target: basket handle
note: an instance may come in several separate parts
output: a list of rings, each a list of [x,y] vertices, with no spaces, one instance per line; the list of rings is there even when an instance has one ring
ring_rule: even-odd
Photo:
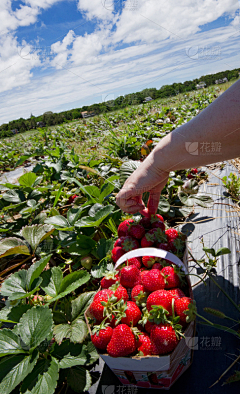
[[[150,256],[158,257],[169,260],[170,261],[175,264],[182,269],[185,274],[187,275],[188,273],[187,269],[183,262],[175,255],[165,250],[150,247],[148,248],[141,248],[135,249],[129,252],[128,252],[119,258],[115,265],[115,268],[117,268],[123,263],[127,260],[135,257]]]

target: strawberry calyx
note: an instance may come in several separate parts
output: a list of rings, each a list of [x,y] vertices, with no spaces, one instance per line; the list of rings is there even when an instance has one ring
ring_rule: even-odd
[[[165,323],[169,323],[169,321],[167,317],[168,314],[169,316],[169,312],[161,305],[152,305],[152,309],[150,310],[148,320],[157,324]]]
[[[125,238],[122,243],[122,249],[126,252],[133,250],[133,249],[137,249],[139,246],[138,241],[129,236],[130,237],[125,237]]]
[[[100,330],[102,330],[108,327],[110,324],[111,323],[107,322],[107,317],[98,325],[94,325],[93,330],[92,328],[92,332],[93,336],[95,333],[98,337]]]
[[[176,299],[172,298],[172,314],[170,318],[169,319],[168,323],[171,325],[175,332],[177,339],[179,339],[181,337],[185,337],[182,331],[182,326],[183,325],[179,324],[180,317],[175,315],[174,304],[175,304],[175,300]]]
[[[195,300],[191,300],[193,301],[188,305],[188,309],[184,311],[184,315],[185,313],[187,317],[186,318],[186,322],[189,323],[192,321],[194,321],[196,318],[197,311],[196,302]]]
[[[142,316],[141,320],[139,320],[138,324],[142,325],[144,326],[147,322],[149,318],[150,314],[150,313],[145,306],[142,310]]]
[[[104,306],[103,315],[105,317],[109,318],[111,321],[113,313],[113,312],[115,308],[115,304],[117,304],[118,300],[114,295],[109,296],[111,297],[108,296],[108,300],[106,301],[101,301],[101,305]]]
[[[115,322],[116,325],[120,323],[121,319],[127,316],[126,313],[127,307],[127,303],[122,299],[115,304],[114,303],[114,307],[112,311],[115,318],[116,319]]]
[[[141,307],[145,307],[146,305],[147,298],[149,293],[145,292],[141,290],[138,295],[134,297],[134,299],[137,305]]]

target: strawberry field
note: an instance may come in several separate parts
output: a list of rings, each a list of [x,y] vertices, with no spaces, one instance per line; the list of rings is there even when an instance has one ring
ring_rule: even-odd
[[[132,107],[116,112],[70,123],[54,128],[46,128],[0,141],[0,262],[1,298],[0,323],[0,394],[15,394],[67,394],[85,392],[100,378],[96,370],[99,362],[99,350],[114,356],[159,355],[171,352],[184,335],[187,324],[197,316],[201,322],[226,331],[226,327],[200,316],[189,294],[182,272],[165,259],[148,256],[130,260],[122,265],[120,270],[115,269],[116,262],[129,251],[140,248],[151,247],[168,251],[182,260],[186,247],[186,235],[179,230],[197,207],[209,209],[213,204],[212,196],[199,190],[200,186],[208,182],[208,171],[200,168],[172,172],[159,202],[158,213],[155,217],[144,218],[140,215],[126,216],[115,203],[117,194],[130,174],[137,168],[161,138],[195,116],[215,99],[220,92],[216,89],[210,88],[202,93],[191,93],[166,100],[156,100],[150,103]],[[198,281],[215,280],[212,274],[220,256],[229,254],[230,250],[225,247],[213,249],[203,245],[204,259],[198,260],[189,251],[190,257],[200,269]],[[122,328],[129,337],[131,344],[119,353],[111,340],[114,331]],[[238,177],[233,174],[224,179],[226,190],[232,194],[233,204],[238,204],[240,194]],[[161,353],[162,343],[158,332],[165,323],[174,334],[173,346]],[[9,171],[25,165],[26,171],[15,183],[8,182]],[[92,311],[92,339],[89,332],[84,314],[89,307]],[[165,301],[147,299],[156,291],[164,295]],[[239,333],[235,326],[227,332],[239,340]],[[208,308],[208,312],[220,318],[226,318],[218,311]],[[146,323],[158,326],[152,334],[146,329]],[[239,306],[232,300],[228,301],[239,311]],[[130,299],[127,291],[130,287],[134,291]],[[169,299],[171,291],[175,294]],[[29,164],[32,171],[27,170]]]

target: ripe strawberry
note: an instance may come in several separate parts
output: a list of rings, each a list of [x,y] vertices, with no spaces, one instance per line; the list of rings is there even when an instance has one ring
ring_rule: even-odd
[[[139,248],[139,244],[138,241],[130,236],[124,236],[126,237],[122,237],[122,246],[121,244],[122,249],[126,252]]]
[[[193,177],[193,175],[192,174],[188,174],[187,177],[188,179],[192,179]]]
[[[110,297],[115,293],[110,289],[102,289],[104,290],[99,290],[95,295],[93,299],[93,301],[97,300],[98,299],[104,300],[104,301],[108,299],[108,297]]]
[[[166,309],[169,313],[170,314],[172,314],[172,307],[171,302],[172,304],[172,298],[168,291],[164,290],[157,290],[150,294],[147,299],[146,307],[148,311],[152,311],[151,310],[154,305],[159,305]]]
[[[122,286],[128,288],[128,287],[132,288],[141,281],[140,271],[138,269],[135,265],[131,265],[122,268],[120,274],[120,282]]]
[[[197,168],[193,168],[192,170],[191,168],[191,173],[193,174],[197,174],[198,172]]]
[[[180,271],[176,265],[173,266],[167,266],[162,269],[161,272],[164,276],[165,280],[165,289],[177,288],[180,284],[180,279],[179,274],[180,276]]]
[[[123,317],[121,318],[121,322],[122,324],[126,324],[129,326],[136,326],[138,322],[141,318],[141,312],[138,306],[137,306],[135,302],[131,301],[127,301],[127,303],[125,303],[126,307],[126,308],[123,312]],[[118,315],[115,316],[118,317]]]
[[[134,352],[136,349],[136,340],[134,335],[131,329],[128,325],[125,324],[121,324],[114,328],[112,336],[110,341],[107,346],[107,350],[108,354],[112,357],[122,357],[127,356]]]
[[[166,243],[159,242],[157,243],[156,244],[156,248],[158,248],[164,250],[169,251],[170,249],[169,245]]]
[[[168,292],[171,296],[172,297],[175,299],[185,297],[185,295],[183,291],[181,289],[178,288],[174,289],[168,290]]]
[[[121,236],[123,237],[119,237],[115,242],[113,246],[116,247],[118,246],[119,247],[123,246],[122,245],[123,239],[124,241],[125,236]]]
[[[97,332],[93,331],[93,333],[95,334],[91,335],[91,339],[95,347],[99,349],[105,350],[107,347],[108,343],[109,343],[112,336],[113,331],[112,327],[108,326],[106,327],[98,330]]]
[[[142,258],[142,262],[145,267],[149,268],[153,267],[154,263],[158,262],[159,260],[159,258],[158,257],[150,256],[143,256]]]
[[[71,196],[70,196],[67,202],[67,205],[72,204],[74,201],[78,196],[76,194]]]
[[[139,269],[140,269],[142,265],[142,261],[141,257],[134,257],[136,258],[132,258],[128,260],[127,261],[127,265],[134,265]]]
[[[154,355],[158,355],[159,353],[159,351],[157,347],[154,342],[151,341],[151,354]]]
[[[129,220],[125,220],[121,223],[120,224],[118,228],[118,235],[119,237],[124,236],[128,234],[128,225],[129,227],[130,223],[134,223],[134,220],[132,219],[127,219]]]
[[[172,326],[167,324],[161,324],[159,325],[155,325],[152,329],[150,334],[150,338],[155,345],[159,352],[159,354],[165,354],[169,353],[174,350],[178,343],[178,339],[177,338],[174,330]]]
[[[155,238],[153,234],[149,234],[149,232],[144,235],[144,236],[141,240],[141,247],[150,247],[154,245]]]
[[[164,289],[165,283],[164,278],[160,271],[157,269],[152,269],[145,274],[144,275],[142,279],[142,283],[144,286],[146,290],[146,291],[153,292],[157,290]]]
[[[126,253],[123,249],[122,247],[116,246],[118,247],[114,247],[112,250],[112,252],[111,256],[114,263],[116,263],[120,257],[124,255]]]
[[[152,342],[147,334],[141,333],[138,338],[138,341],[137,348],[140,353],[140,355],[144,356],[151,355],[152,353]]]
[[[165,243],[167,239],[165,233],[166,232],[162,230],[162,229],[158,227],[159,228],[153,228],[150,230],[149,230],[148,234],[150,234],[154,236],[154,238],[155,242],[159,243],[160,242]]]
[[[119,300],[123,299],[125,303],[129,298],[127,290],[118,282],[117,283],[112,286],[111,285],[111,290],[115,291],[114,292],[114,296]]]
[[[150,333],[151,331],[151,330],[155,324],[154,322],[150,322],[148,319],[144,327],[147,332]]]
[[[152,269],[157,269],[161,270],[163,267],[159,262],[155,262],[152,267]]]
[[[101,299],[100,296],[98,299],[94,300],[91,304],[89,309],[90,313],[97,321],[101,322],[104,318],[103,311],[104,313],[104,306],[100,303],[103,301],[108,301],[108,298]]]
[[[164,222],[164,221],[163,217],[159,214],[156,214],[155,217],[159,220],[163,222]]]
[[[152,215],[151,220],[151,228],[158,228],[162,229],[163,232],[165,229],[164,220],[162,216],[160,215]]]
[[[183,240],[179,238],[177,238],[171,241],[169,241],[169,247],[170,251],[177,254],[181,254],[184,250],[185,248],[185,244]]]
[[[184,312],[189,309],[188,308],[189,304],[192,303],[192,299],[189,297],[184,297],[176,299],[175,298],[174,310],[175,308],[175,312],[179,317],[180,315],[180,320],[179,322],[184,325],[186,324],[186,320],[187,316]]]
[[[137,239],[141,239],[145,234],[145,230],[143,226],[139,224],[135,223],[131,223],[133,224],[130,224],[128,232],[130,236],[131,236]]]
[[[143,285],[135,285],[131,292],[131,297],[132,301],[133,301],[138,305],[140,306],[143,305],[141,304],[146,302],[148,294],[147,293]]]
[[[149,272],[147,269],[141,269],[140,273],[141,279],[141,283],[142,281],[142,280],[146,273]]]
[[[139,221],[140,226],[141,225],[146,229],[150,229],[151,227],[151,223],[150,218],[144,217]]]
[[[165,233],[167,235],[167,239],[169,243],[170,242],[178,238],[179,236],[179,234],[177,230],[173,228],[170,228],[166,230]]]
[[[109,271],[101,281],[100,283],[102,288],[106,288],[106,289],[113,285],[115,283],[120,280],[118,273],[115,271]]]

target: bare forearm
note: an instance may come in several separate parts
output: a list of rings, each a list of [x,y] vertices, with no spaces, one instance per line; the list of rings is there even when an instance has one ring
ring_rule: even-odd
[[[162,139],[149,157],[145,161],[144,163],[147,168],[151,163],[155,170],[163,170],[167,171],[195,167],[233,158],[240,156],[240,81],[238,81],[201,113],[190,121],[177,129]]]

